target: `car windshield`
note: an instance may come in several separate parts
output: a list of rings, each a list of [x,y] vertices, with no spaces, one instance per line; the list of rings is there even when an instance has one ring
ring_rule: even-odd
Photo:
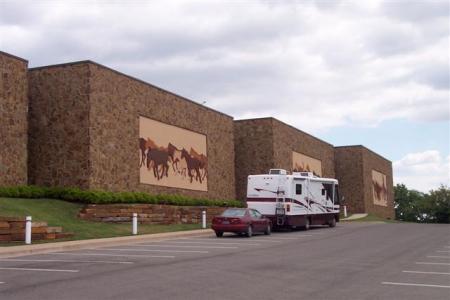
[[[224,211],[221,216],[228,217],[241,217],[245,215],[245,210],[243,209],[228,209]]]

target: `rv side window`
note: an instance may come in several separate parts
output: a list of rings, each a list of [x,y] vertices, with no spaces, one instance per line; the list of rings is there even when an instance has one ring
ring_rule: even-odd
[[[326,190],[324,189],[322,189],[322,195],[325,195],[326,194]]]
[[[302,184],[296,184],[296,195],[301,195],[302,193]]]

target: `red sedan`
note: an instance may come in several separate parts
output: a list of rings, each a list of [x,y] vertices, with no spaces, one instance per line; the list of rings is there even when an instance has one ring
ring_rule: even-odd
[[[256,210],[247,208],[231,208],[226,210],[219,216],[214,217],[212,221],[212,228],[215,232],[217,237],[222,237],[224,232],[231,232],[240,234],[243,233],[248,237],[252,236],[254,232],[261,232],[267,235],[271,234],[271,221]]]

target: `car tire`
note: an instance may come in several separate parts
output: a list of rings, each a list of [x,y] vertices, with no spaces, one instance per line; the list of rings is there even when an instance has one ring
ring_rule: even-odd
[[[336,218],[332,217],[334,218],[329,222],[329,227],[332,228],[336,226]]]
[[[310,228],[310,219],[308,218],[306,218],[304,227],[302,228],[305,230],[309,230]]]
[[[223,236],[223,232],[219,231],[215,231],[216,237],[222,237]]]
[[[245,234],[247,237],[251,237],[253,234],[253,230],[251,225],[248,225],[247,230],[245,233]]]
[[[271,226],[272,225],[268,224],[266,230],[264,232],[265,235],[270,235],[271,233]]]

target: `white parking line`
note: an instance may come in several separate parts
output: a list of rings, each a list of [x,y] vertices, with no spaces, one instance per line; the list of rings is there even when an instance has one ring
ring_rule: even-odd
[[[416,262],[416,264],[427,265],[427,264],[430,265],[450,265],[450,263],[444,263],[428,262]]]
[[[142,244],[138,245],[133,245],[136,246],[155,247],[159,247],[178,248],[196,248],[215,249],[234,249],[239,248],[234,246],[227,247],[229,246],[197,246],[179,245],[166,245],[168,244],[163,245],[157,244],[159,245],[151,244]]]
[[[253,243],[237,243],[227,242],[223,243],[211,242],[191,242],[187,241],[173,242],[171,241],[167,243],[174,244],[198,244],[215,245],[221,245],[234,244],[250,246],[258,246],[261,244]]]
[[[450,253],[450,250],[439,250],[435,252],[446,253]]]
[[[72,270],[54,269],[46,269],[30,268],[26,268],[8,267],[0,267],[0,270],[8,270],[27,271],[31,271],[50,272],[67,272],[72,273],[79,272],[79,270]]]
[[[0,282],[0,284],[5,284],[5,282]]]
[[[387,285],[391,285],[408,286],[412,286],[425,287],[442,288],[450,288],[450,286],[436,285],[428,284],[412,283],[408,283],[390,282],[382,282],[382,284]]]
[[[53,255],[65,255],[84,256],[101,256],[120,257],[125,257],[123,256],[130,257],[138,257],[157,258],[175,258],[175,256],[166,256],[146,255],[138,255],[118,254],[113,254],[93,253],[64,253],[54,252],[50,254]]]
[[[251,240],[246,240],[243,242],[247,241],[258,242],[269,242],[278,243],[281,241],[275,241],[267,239],[256,239],[252,238]],[[220,238],[221,243],[222,242],[225,242],[231,244],[235,244],[235,243],[231,241],[236,241],[240,239],[230,238]],[[220,239],[210,238],[212,239],[205,238],[203,239],[197,238],[191,240],[208,241],[216,241]]]
[[[427,258],[446,258],[450,259],[450,256],[427,256]]]
[[[124,248],[116,248],[112,249],[108,248],[100,248],[102,249],[91,248],[86,250],[103,251],[128,251],[147,252],[160,252],[179,253],[209,253],[209,251],[193,250],[171,250],[151,249],[144,249]]]
[[[11,261],[12,262],[57,262],[78,263],[95,263],[114,264],[134,264],[134,262],[124,261],[114,261],[94,260],[73,260],[43,259],[0,259],[0,261],[5,262]]]
[[[450,273],[440,272],[431,272],[417,271],[413,271],[403,270],[405,271],[401,271],[405,273],[411,273],[424,274],[428,274],[445,275],[450,275]]]

